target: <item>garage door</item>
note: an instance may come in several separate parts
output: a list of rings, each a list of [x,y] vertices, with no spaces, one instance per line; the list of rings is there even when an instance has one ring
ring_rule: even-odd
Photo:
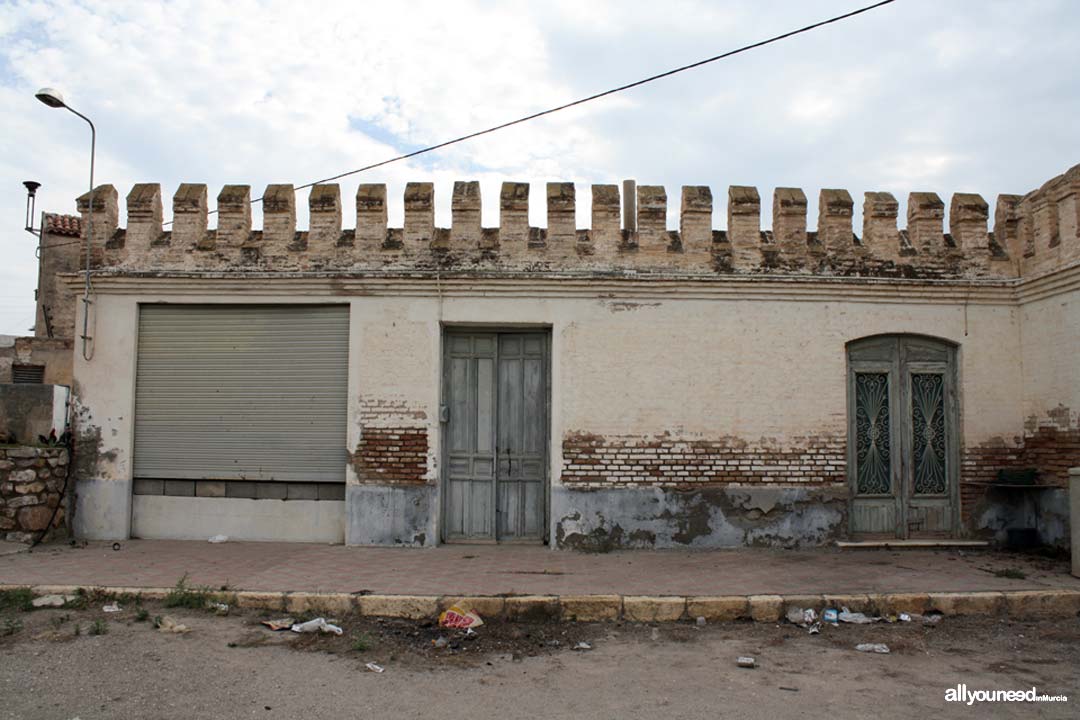
[[[138,478],[237,480],[304,482],[345,482],[348,339],[348,308],[344,306],[198,305],[147,305],[140,305],[136,386],[134,474]]]

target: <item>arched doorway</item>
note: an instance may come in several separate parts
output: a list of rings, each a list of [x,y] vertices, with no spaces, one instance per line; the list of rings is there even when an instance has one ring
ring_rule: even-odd
[[[849,523],[851,535],[862,538],[930,538],[955,536],[959,528],[958,498],[959,452],[956,347],[945,341],[914,335],[886,335],[861,339],[848,343],[848,476],[850,491]]]

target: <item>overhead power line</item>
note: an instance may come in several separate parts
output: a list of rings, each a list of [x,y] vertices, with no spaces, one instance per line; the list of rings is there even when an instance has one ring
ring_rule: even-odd
[[[871,11],[895,2],[895,0],[883,0],[855,10],[759,41],[707,58],[557,106],[490,127],[368,165],[297,186],[295,192],[320,184],[330,182],[438,150],[459,143],[578,106],[718,61],[830,25]],[[259,202],[264,199],[260,196],[252,202]],[[214,210],[209,213],[214,214],[218,210]]]

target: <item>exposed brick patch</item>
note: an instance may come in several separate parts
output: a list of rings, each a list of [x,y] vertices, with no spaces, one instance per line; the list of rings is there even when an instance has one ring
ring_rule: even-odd
[[[680,440],[666,435],[647,437],[607,437],[581,432],[567,434],[563,440],[562,482],[568,487],[585,488],[589,487],[650,486],[681,488],[694,488],[707,485],[766,484],[798,484],[817,485],[844,483],[846,475],[846,439],[827,435],[799,437],[783,445],[751,444],[739,438]]]
[[[962,515],[965,521],[972,518],[979,504],[986,497],[987,489],[984,485],[972,485],[971,482],[996,482],[999,470],[1006,469],[1037,468],[1039,485],[1065,487],[1068,482],[1068,468],[1080,466],[1080,426],[1072,426],[1066,423],[1063,427],[1053,422],[1038,422],[1031,418],[1024,436],[1015,438],[1010,444],[999,438],[964,450],[961,492]]]
[[[370,484],[411,485],[427,483],[428,436],[426,429],[408,428],[364,428],[358,449],[351,457],[359,482]]]
[[[0,447],[0,537],[9,541],[30,542],[48,526],[54,510],[59,503],[69,460],[66,448],[10,445]],[[64,510],[61,505],[49,532],[64,526]]]

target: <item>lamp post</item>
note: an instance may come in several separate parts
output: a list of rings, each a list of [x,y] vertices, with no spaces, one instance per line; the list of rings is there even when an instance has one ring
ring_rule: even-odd
[[[88,361],[91,356],[87,351],[89,337],[88,332],[88,323],[91,287],[90,282],[92,227],[94,212],[94,172],[96,137],[96,128],[90,119],[66,104],[60,92],[51,88],[42,88],[34,95],[39,101],[51,108],[64,108],[88,123],[91,130],[91,155],[90,162],[89,211],[87,223],[85,245],[85,272],[83,325],[82,340],[82,352],[84,359]]]

